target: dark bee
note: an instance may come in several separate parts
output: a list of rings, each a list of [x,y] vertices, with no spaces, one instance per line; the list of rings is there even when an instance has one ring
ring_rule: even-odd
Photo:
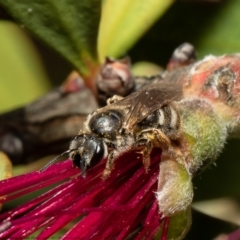
[[[182,96],[181,86],[160,83],[150,85],[124,98],[116,96],[108,100],[108,105],[97,110],[88,116],[83,128],[77,136],[72,140],[68,151],[64,152],[61,156],[68,154],[73,161],[75,165],[81,169],[83,176],[88,168],[94,166],[102,159],[107,157],[107,165],[103,176],[107,177],[110,173],[115,159],[122,154],[130,149],[138,148],[142,149],[143,156],[143,160],[146,171],[149,165],[149,155],[153,147],[158,147],[169,148],[171,140],[179,138],[181,124],[180,117],[173,102],[180,100]],[[51,161],[44,169],[49,166],[52,162]]]
[[[162,152],[159,168],[158,186],[155,193],[159,209],[163,216],[170,216],[187,211],[192,201],[193,195],[192,177],[214,161],[223,148],[228,136],[239,135],[239,83],[236,72],[239,67],[239,55],[226,56],[218,58],[209,56],[200,62],[183,69],[178,69],[172,72],[166,72],[163,80],[158,79],[157,83],[150,83],[141,89],[124,98],[115,95],[108,100],[107,106],[99,109],[88,116],[83,128],[70,144],[69,150],[59,156],[68,154],[76,166],[80,168],[84,177],[88,169],[99,163],[102,159],[106,158],[106,165],[102,178],[107,178],[111,173],[115,160],[125,152],[134,151],[142,153],[143,165],[147,173],[150,165],[150,154],[153,148],[160,148]],[[173,66],[174,70],[181,66],[181,62]]]
[[[164,154],[162,158],[168,161],[163,161],[162,168],[167,168],[166,163],[171,165],[171,168],[178,168],[184,165],[176,143],[181,136],[181,119],[177,105],[182,98],[182,89],[180,85],[176,84],[173,85],[161,82],[161,83],[149,85],[124,98],[117,96],[110,98],[106,106],[97,110],[88,116],[83,127],[75,138],[71,141],[69,150],[60,155],[61,156],[68,154],[73,161],[74,165],[80,168],[83,176],[85,176],[87,170],[99,163],[102,159],[107,158],[106,165],[103,175],[104,179],[110,175],[116,159],[124,153],[132,150],[142,153],[142,161],[146,172],[148,172],[150,164],[150,154],[153,148],[161,148]],[[192,200],[191,183],[187,185],[189,194],[183,196],[180,192],[177,196],[176,204],[166,199],[171,193],[173,185],[174,188],[178,185],[179,173],[176,169],[171,177],[170,186],[163,186],[156,192],[159,205],[164,215],[170,215],[179,211],[185,210]],[[162,184],[166,182],[166,171],[160,171],[159,182]],[[58,156],[43,169],[43,170],[57,160]],[[180,189],[174,192],[181,191]]]
[[[150,85],[132,94],[125,98],[115,96],[109,100],[107,106],[99,109],[88,116],[83,128],[77,137],[73,139],[70,145],[70,156],[76,165],[80,167],[84,174],[86,169],[94,165],[103,158],[107,157],[107,164],[104,173],[104,177],[107,177],[111,172],[115,159],[130,149],[142,149],[144,166],[147,172],[150,162],[149,156],[153,147],[159,147],[170,151],[171,140],[177,139],[180,134],[181,122],[180,117],[176,108],[173,102],[181,99],[182,93],[181,88],[171,85],[162,83]],[[90,135],[93,138],[90,140]]]

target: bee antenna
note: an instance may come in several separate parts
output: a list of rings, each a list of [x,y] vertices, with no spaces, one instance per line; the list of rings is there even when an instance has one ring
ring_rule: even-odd
[[[60,158],[67,155],[71,152],[77,149],[70,149],[72,150],[68,150],[62,153],[56,157],[48,163],[42,168],[39,170],[40,173],[44,171],[49,167],[59,160]]]

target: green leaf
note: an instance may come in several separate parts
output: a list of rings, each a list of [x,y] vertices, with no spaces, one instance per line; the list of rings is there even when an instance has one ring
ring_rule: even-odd
[[[138,62],[133,65],[132,67],[132,71],[134,75],[139,76],[150,76],[158,74],[163,71],[163,68],[153,63],[149,62],[141,61],[143,62]]]
[[[12,165],[7,155],[4,153],[0,151],[0,180],[7,179],[5,178],[10,178],[12,175]]]
[[[52,0],[0,0],[0,2],[10,13],[15,18],[21,23],[21,26],[29,30],[38,37],[57,51],[74,65],[83,75],[87,75],[89,70],[93,66],[97,59],[96,44],[99,20],[100,20],[101,2],[100,0],[58,0],[60,1]]]
[[[171,217],[170,220],[170,222],[168,230],[168,235],[167,239],[171,239],[178,240],[183,239],[187,233],[191,225],[191,207],[188,207],[190,208],[183,212]]]
[[[192,220],[191,215],[191,207],[190,207],[185,211],[179,213],[179,214],[169,217],[169,224],[167,232],[167,239],[172,240],[179,240],[183,239],[188,232],[190,228]],[[154,239],[165,239],[163,235],[165,235],[163,223],[161,227],[161,228],[155,236]]]
[[[12,177],[12,165],[7,155],[4,153],[0,151],[0,180],[6,179]],[[5,198],[5,196],[0,196],[0,200]],[[1,211],[2,204],[0,204],[0,209]]]
[[[238,26],[240,19],[239,9],[240,7],[240,1],[226,1],[226,3],[222,4],[222,8],[217,13],[214,18],[207,24],[205,24],[205,28],[203,34],[198,40],[196,47],[200,54],[200,58],[210,54],[219,55],[231,53],[239,52],[240,48],[240,44],[239,40],[240,36],[240,30]]]
[[[228,221],[230,223],[235,223],[236,225],[240,225],[239,216],[239,212],[240,208],[238,203],[238,199],[231,198],[227,197],[229,198],[224,197],[226,198],[220,198],[209,200],[204,201],[196,202],[193,204],[193,208],[198,211],[207,215],[220,219],[224,221]]]
[[[32,44],[20,28],[16,25],[10,22],[4,21],[0,21],[0,37],[0,82],[1,86],[0,91],[0,111],[2,112],[10,109],[16,107],[18,107],[31,101],[35,99],[43,94],[49,89],[50,85],[39,58]]]
[[[120,0],[105,0],[103,6],[102,17],[100,25],[98,44],[98,49],[101,62],[106,57],[104,56],[118,57],[126,52],[150,27],[166,10],[171,4],[174,0],[150,0],[146,1],[142,0]]]
[[[219,236],[219,240],[221,239],[220,236],[219,235],[224,233],[228,233],[240,228],[236,225],[231,223],[214,218],[200,212],[193,209],[192,214],[192,219],[193,219],[191,228],[184,240],[203,240],[208,239],[206,240],[213,239],[218,239],[215,237]],[[222,235],[222,239],[224,239],[224,238]],[[229,239],[228,237],[225,239]]]
[[[200,201],[218,198],[225,196],[239,197],[239,188],[240,176],[239,172],[240,166],[240,155],[239,146],[240,142],[238,139],[229,141],[220,157],[216,160],[216,164],[207,169],[198,176],[194,177],[194,186],[196,187],[194,197],[194,201]]]

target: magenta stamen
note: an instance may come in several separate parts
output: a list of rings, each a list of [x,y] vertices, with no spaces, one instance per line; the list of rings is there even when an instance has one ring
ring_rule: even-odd
[[[140,191],[129,201],[133,207],[134,211],[133,209],[133,216],[130,219],[130,215],[128,218],[129,223],[128,224],[129,228],[131,225],[131,221],[133,221],[136,217],[134,214],[139,214],[140,210],[142,210],[146,205],[146,204],[150,202],[150,199],[152,199],[153,190],[157,189],[155,185],[153,189],[152,190],[152,186],[157,182],[157,174],[155,173],[147,183],[147,184],[144,185],[144,188],[140,189]],[[127,230],[129,229],[125,228],[120,235],[120,237],[124,236],[126,236]],[[149,199],[146,203],[145,205],[144,200],[141,199],[147,196],[148,198],[146,199]],[[142,204],[142,208],[141,206],[140,204]],[[127,222],[125,219],[124,222],[125,220],[127,224]],[[118,238],[120,239],[122,238]]]
[[[228,238],[228,240],[239,240],[240,238],[240,228],[235,231],[231,233],[227,236]]]
[[[81,178],[79,169],[73,167],[72,161],[66,161],[53,165],[41,173],[35,172],[20,176],[0,182],[0,194],[12,194],[4,201],[8,201],[22,195],[39,189],[60,181],[65,180],[64,183],[42,195],[2,215],[0,219],[10,221],[3,223],[0,226],[4,232],[0,233],[0,238],[16,238],[21,239],[27,237],[39,229],[44,227],[44,230],[35,238],[40,240],[49,238],[55,233],[67,224],[78,217],[82,217],[82,219],[64,235],[62,239],[97,239],[113,239],[122,240],[133,234],[138,239],[152,239],[164,219],[158,212],[158,206],[154,192],[156,191],[158,178],[160,157],[161,155],[159,150],[155,150],[151,157],[151,165],[148,173],[146,173],[142,164],[140,154],[132,153],[128,153],[116,161],[115,168],[106,180],[101,179],[102,173],[105,167],[105,161],[88,171],[86,178]],[[168,223],[164,221],[164,227],[167,234]],[[70,177],[74,178],[67,180]]]
[[[117,239],[118,240],[124,239],[125,238],[131,233],[132,225],[139,214],[149,202],[152,198],[151,194],[147,194],[142,200],[143,201],[139,202],[139,206],[134,209],[130,215],[126,217],[127,216],[122,216],[121,220],[121,222],[122,220],[121,229],[123,229],[120,233]],[[127,224],[127,227],[123,228],[123,224],[124,225]],[[155,186],[150,190],[153,191],[155,187]],[[125,214],[127,214],[126,212]]]
[[[18,239],[25,238],[32,234],[32,233],[36,231],[43,226],[42,225],[42,224],[45,219],[44,217],[40,218],[33,220],[35,221],[29,222],[20,228],[17,229],[19,229],[16,233],[11,236],[12,239]]]
[[[130,196],[128,195],[132,193],[128,191],[132,190],[131,185],[134,184],[134,181],[139,181],[139,177],[144,173],[143,167],[136,172],[134,177],[133,178],[129,180],[128,188],[127,189],[127,184],[122,185],[119,189],[117,188],[119,187],[115,186],[115,190],[113,194],[109,196],[107,200],[101,205],[104,206],[114,206],[120,203],[120,201],[123,201],[125,197]],[[72,229],[72,234],[77,234],[75,235],[81,234],[83,238],[84,232],[84,228],[89,234],[89,228],[90,230],[92,225],[97,227],[97,223],[101,221],[103,212],[99,212],[97,213],[91,213]],[[75,236],[68,236],[69,232],[64,237],[68,238],[72,238]],[[114,184],[114,181],[109,182]]]
[[[62,176],[58,176],[60,177],[53,178],[48,181],[43,182],[43,183],[36,185],[33,186],[22,191],[18,192],[15,194],[9,196],[4,199],[5,200],[0,201],[0,203],[6,202],[12,200],[21,196],[27,194],[31,192],[36,191],[47,186],[49,186],[53,184],[62,180]],[[77,170],[75,169],[72,170],[74,171],[70,171],[66,173],[65,174],[65,178],[67,178],[77,173]]]
[[[144,225],[142,229],[136,237],[135,240],[148,239],[152,239],[149,237],[152,233],[154,236],[160,226],[161,222],[161,219],[159,213],[157,201],[155,200],[152,204],[149,210],[149,214],[146,217],[145,222],[144,220]]]
[[[152,203],[152,206],[151,206],[148,214],[145,221],[145,226],[148,226],[152,224],[152,220],[154,217],[155,215],[156,217],[155,212],[158,211],[158,204],[156,200]]]
[[[70,188],[71,183],[77,183],[79,189],[79,178],[75,179],[74,179],[62,184],[46,193],[36,198],[21,206],[17,207],[14,211],[10,211],[6,213],[2,214],[1,218],[0,219],[9,219],[30,209],[41,202],[42,201],[48,198],[52,195],[58,192],[58,193],[62,191],[62,189],[66,189],[66,187]],[[101,168],[97,167],[99,168],[96,168],[96,172],[92,174],[91,175],[92,171],[89,171],[89,177],[90,179],[95,173],[96,177],[101,171]],[[82,177],[81,179],[83,183],[87,181],[87,178],[85,181]],[[83,186],[80,187],[83,189]],[[82,182],[82,186],[83,184]]]
[[[85,237],[86,239],[92,237],[96,231],[96,229],[100,229],[104,227],[103,226],[99,227],[99,222],[102,226],[105,222],[108,226],[111,221],[111,220],[107,219],[103,212],[94,212],[96,213],[91,213],[80,222],[74,227],[65,235],[63,239],[67,239],[76,238],[77,236],[83,238],[85,234],[83,229],[86,229],[87,233]],[[128,194],[133,194],[132,189],[133,184],[135,186],[134,191],[136,191],[141,184],[141,181],[138,180],[141,179],[141,176],[144,176],[144,181],[148,181],[144,172],[144,169],[141,167],[135,174],[132,178],[128,179],[125,184],[121,185],[121,186],[118,190],[117,186],[115,186],[115,190],[113,194],[101,205],[104,206],[116,206],[120,204],[127,197],[132,196]],[[141,197],[137,196],[136,200],[131,205],[132,208],[136,207],[136,206],[141,199]],[[114,219],[115,223],[115,229],[118,224],[115,219],[119,218],[118,217]],[[154,181],[153,179],[153,183],[157,181],[157,176],[156,174]],[[158,161],[156,160],[158,159],[153,159],[153,163]],[[152,196],[154,200],[154,195],[152,191]],[[158,163],[155,168],[158,169]],[[156,172],[154,168],[152,165],[152,167],[154,170],[152,170]],[[102,219],[104,219],[104,221],[102,224]],[[147,176],[151,176],[151,172],[150,174]],[[152,184],[150,181],[150,185]],[[142,192],[144,193],[144,189]],[[130,191],[127,190],[129,189]],[[99,233],[98,236],[99,238]]]
[[[94,200],[96,195],[102,189],[99,189],[94,192],[91,192],[91,195],[90,193],[81,199],[81,201],[78,201],[71,210],[72,214],[58,214],[60,215],[59,219],[57,215],[56,220],[52,225],[51,225],[47,228],[43,230],[43,232],[37,237],[40,239],[46,239],[64,226],[69,222],[79,216],[82,213],[78,210],[82,207],[89,207],[93,205],[94,204]]]
[[[48,198],[55,193],[60,191],[64,188],[68,186],[72,180],[69,181],[64,183],[65,184],[60,185],[53,189],[52,189],[45,193],[40,196],[36,197],[38,198],[33,199],[26,203],[19,206],[13,210],[5,213],[1,215],[0,219],[2,220],[4,219],[8,219],[8,220],[14,217],[27,211],[37,205],[41,202]]]
[[[57,180],[59,181],[65,178],[65,173],[69,170],[73,168],[72,163],[71,161],[67,160],[62,163],[58,163],[58,166],[57,166],[53,169],[50,168],[48,171],[45,171],[40,173],[36,171],[36,172],[29,173],[19,176],[0,181],[0,196],[4,196],[5,195],[10,194],[21,189],[27,188],[30,186],[34,185],[38,185],[46,181],[46,179],[50,180],[51,179],[56,178],[61,175],[61,178]],[[55,170],[58,168],[59,172]]]
[[[64,209],[64,205],[66,205],[66,203],[70,203],[72,199],[74,199],[78,194],[77,189],[75,189],[79,186],[77,184],[78,182],[74,179],[73,178],[73,183],[69,185],[60,191],[59,191],[53,196],[45,202],[35,209],[27,214],[23,217],[22,216],[21,222],[31,221],[41,216],[48,217],[55,216],[57,212],[58,213]],[[11,225],[15,225],[18,224],[18,220],[13,220]],[[63,195],[65,197],[60,197]]]

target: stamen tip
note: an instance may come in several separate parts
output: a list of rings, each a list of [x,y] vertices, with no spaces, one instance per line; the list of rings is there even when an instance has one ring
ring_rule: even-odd
[[[10,221],[6,221],[1,224],[0,225],[0,233],[4,232],[5,231],[10,228],[12,224],[11,223]]]
[[[81,171],[83,172],[81,174],[82,178],[86,178],[86,174],[87,175],[85,171]]]

